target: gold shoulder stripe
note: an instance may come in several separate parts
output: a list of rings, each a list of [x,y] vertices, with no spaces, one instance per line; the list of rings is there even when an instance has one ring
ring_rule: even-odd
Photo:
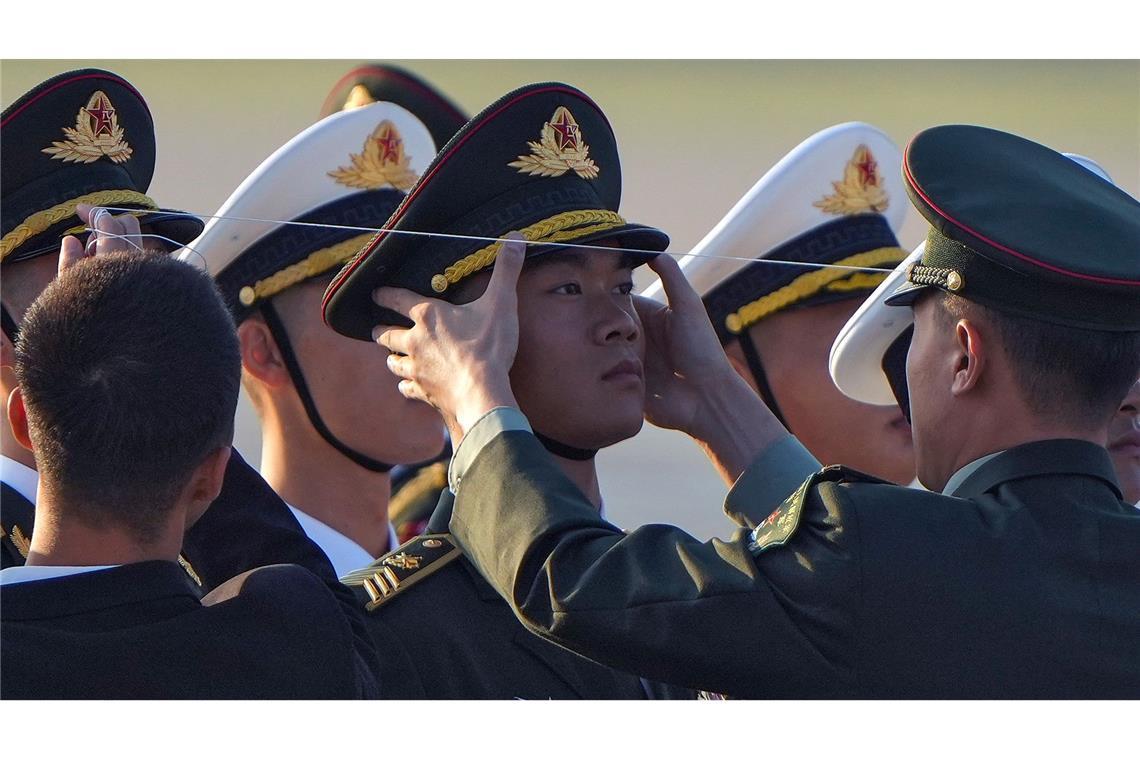
[[[340,579],[344,585],[362,588],[370,599],[365,604],[365,610],[371,612],[412,586],[433,574],[460,556],[463,552],[454,543],[449,534],[425,534],[414,538],[366,567],[349,573]]]

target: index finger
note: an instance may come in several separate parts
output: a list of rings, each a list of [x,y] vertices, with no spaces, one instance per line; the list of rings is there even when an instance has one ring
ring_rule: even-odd
[[[648,266],[659,276],[670,308],[674,310],[686,310],[700,308],[703,312],[703,305],[699,296],[688,281],[676,260],[667,253],[662,253],[648,262]]]
[[[492,294],[494,298],[500,298],[505,294],[515,295],[520,273],[525,259],[526,241],[522,235],[516,232],[512,232],[507,234],[496,257],[490,280],[484,295]]]

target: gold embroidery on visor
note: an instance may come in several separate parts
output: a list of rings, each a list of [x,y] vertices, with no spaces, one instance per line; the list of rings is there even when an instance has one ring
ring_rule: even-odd
[[[242,287],[239,293],[239,300],[242,305],[249,307],[259,300],[271,297],[296,284],[325,272],[343,263],[360,251],[361,247],[374,237],[372,233],[366,233],[351,238],[335,245],[315,251],[304,259],[280,270],[272,275],[253,284]]]
[[[788,284],[744,306],[726,317],[725,326],[732,334],[738,334],[763,318],[812,296],[824,289],[839,290],[854,290],[863,287],[875,288],[885,277],[885,273],[854,273],[838,269],[825,268],[803,274]],[[907,252],[895,247],[887,247],[872,250],[829,263],[836,266],[859,267],[876,267],[889,264],[895,265],[905,258]]]
[[[592,234],[623,226],[627,223],[618,213],[607,210],[581,210],[561,213],[517,231],[529,242],[562,242],[571,241]],[[463,258],[431,278],[431,288],[438,293],[443,293],[450,286],[493,263],[501,247],[502,242],[494,242]]]
[[[104,190],[84,195],[31,215],[13,229],[0,240],[0,260],[5,259],[21,245],[29,239],[48,230],[54,225],[74,215],[78,204],[84,203],[96,206],[115,206],[126,204],[139,205],[152,210],[157,208],[155,202],[144,194],[129,190]]]

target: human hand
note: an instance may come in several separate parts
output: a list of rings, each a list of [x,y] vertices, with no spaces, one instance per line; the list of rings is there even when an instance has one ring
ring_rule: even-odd
[[[485,413],[498,406],[518,407],[509,383],[509,372],[517,352],[519,339],[517,285],[525,255],[525,240],[512,232],[498,254],[487,289],[479,299],[461,306],[420,295],[407,290],[387,287],[378,288],[373,295],[374,302],[409,318],[415,325],[407,329],[384,325],[374,327],[373,336],[377,343],[393,352],[388,358],[388,368],[401,379],[399,389],[406,397],[427,402],[440,411],[451,432],[453,443],[457,447],[466,431]]]
[[[709,396],[739,379],[729,363],[700,297],[685,278],[677,262],[670,256],[662,254],[648,264],[661,278],[668,305],[641,296],[634,299],[646,339],[646,420],[660,427],[680,430],[698,438],[706,416],[703,412]]]
[[[144,250],[143,240],[138,219],[130,213],[115,216],[105,209],[87,204],[78,204],[76,210],[78,216],[92,231],[89,236],[85,248],[85,255],[100,255],[115,252],[140,252]]]

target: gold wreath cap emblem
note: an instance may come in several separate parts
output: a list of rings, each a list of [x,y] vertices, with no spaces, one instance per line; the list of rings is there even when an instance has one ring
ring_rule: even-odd
[[[404,151],[403,140],[394,124],[389,120],[383,120],[366,139],[361,154],[350,154],[350,165],[327,172],[337,183],[354,188],[372,190],[390,186],[405,192],[417,181],[418,175],[410,168],[411,158]]]
[[[545,122],[540,134],[540,142],[528,142],[531,151],[530,155],[521,156],[507,165],[523,174],[557,178],[572,170],[582,179],[595,179],[599,173],[599,168],[589,156],[589,147],[584,141],[579,125],[568,108],[559,105],[549,121]]]
[[[837,215],[850,215],[869,212],[882,213],[889,207],[889,196],[883,186],[877,163],[871,151],[866,145],[860,144],[856,149],[853,156],[845,166],[843,180],[832,182],[834,193],[812,204],[825,212]]]
[[[124,129],[119,125],[117,112],[107,95],[100,89],[91,94],[86,106],[79,109],[74,128],[62,127],[66,139],[54,142],[42,151],[55,159],[67,162],[92,163],[105,156],[115,163],[123,163],[131,157],[133,150],[124,138]]]

